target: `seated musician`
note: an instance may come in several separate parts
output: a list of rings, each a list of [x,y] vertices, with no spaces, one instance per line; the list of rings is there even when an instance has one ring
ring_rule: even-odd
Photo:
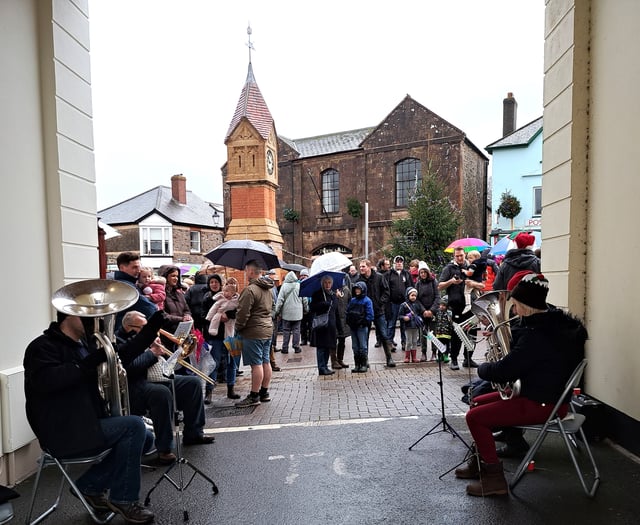
[[[587,332],[581,321],[546,303],[548,282],[543,275],[527,270],[515,273],[507,285],[519,319],[512,325],[512,339],[509,353],[497,362],[486,361],[478,369],[478,375],[483,379],[499,384],[521,381],[521,396],[502,401],[499,391],[486,394],[473,398],[466,420],[474,440],[477,453],[466,466],[456,469],[455,474],[457,478],[478,480],[467,485],[467,493],[474,496],[508,495],[508,485],[504,476],[502,464],[498,457],[492,432],[500,428],[528,424],[541,424],[546,421],[573,371],[583,358]],[[560,409],[559,414],[563,418],[568,410],[568,402]]]
[[[140,478],[140,461],[145,443],[146,427],[139,416],[109,416],[98,390],[97,366],[106,360],[105,350],[96,348],[93,337],[87,338],[82,318],[58,312],[56,322],[52,322],[47,330],[28,345],[24,356],[26,408],[27,418],[43,449],[58,458],[80,457],[94,455],[108,448],[113,450],[100,462],[91,466],[77,481],[77,485],[91,507],[99,514],[111,511],[121,514],[128,523],[148,523],[154,520],[154,514],[139,504]],[[153,315],[147,328],[120,348],[122,355],[136,356],[152,343],[162,322],[162,315]]]
[[[148,414],[153,423],[159,463],[169,464],[177,459],[173,451],[173,404],[171,384],[168,378],[163,382],[152,382],[147,380],[148,369],[155,365],[162,354],[159,344],[160,340],[156,339],[145,352],[132,359],[119,353],[123,366],[127,372],[131,412],[138,415]],[[183,411],[184,422],[183,445],[208,444],[213,442],[215,437],[204,435],[205,416],[201,383],[198,377],[184,375],[174,375],[174,381],[177,409]],[[146,317],[138,311],[128,311],[123,318],[121,327],[115,333],[119,346],[139,333],[147,323]]]

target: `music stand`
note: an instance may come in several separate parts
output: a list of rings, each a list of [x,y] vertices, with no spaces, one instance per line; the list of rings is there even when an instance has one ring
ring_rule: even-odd
[[[452,435],[452,437],[457,438],[464,444],[467,449],[464,459],[459,463],[439,476],[440,479],[466,461],[472,452],[472,448],[447,421],[445,410],[443,385],[442,368],[442,360],[446,347],[434,337],[430,330],[425,337],[437,348],[438,352],[438,358],[437,356],[439,375],[439,379],[438,383],[439,387],[441,404],[441,420],[408,448],[410,450],[427,436],[443,432],[446,432]],[[438,428],[441,424],[443,428]]]
[[[144,503],[145,506],[149,506],[151,494],[161,482],[165,479],[180,492],[183,509],[183,521],[189,521],[189,514],[186,508],[184,497],[184,492],[190,485],[197,474],[211,484],[214,495],[218,494],[219,490],[215,482],[187,459],[182,456],[182,447],[180,438],[179,413],[177,406],[175,386],[175,376],[172,370],[171,374],[165,376],[170,380],[173,399],[173,406],[174,430],[177,460],[169,466],[147,493]],[[185,482],[185,476],[183,470],[183,466],[189,467],[193,471],[189,480]],[[178,469],[178,481],[174,480],[169,474],[177,465]]]

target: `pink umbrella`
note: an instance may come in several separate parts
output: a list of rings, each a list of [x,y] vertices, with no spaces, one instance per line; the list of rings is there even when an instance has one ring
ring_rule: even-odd
[[[477,238],[467,237],[468,238],[463,238],[453,241],[444,251],[447,253],[452,253],[455,247],[460,247],[464,248],[465,253],[474,250],[482,251],[486,248],[490,246],[486,241]]]

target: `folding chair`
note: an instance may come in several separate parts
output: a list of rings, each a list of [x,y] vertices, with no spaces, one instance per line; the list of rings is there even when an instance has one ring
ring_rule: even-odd
[[[100,524],[107,524],[115,515],[114,511],[102,514],[97,514],[87,501],[76,485],[74,481],[68,473],[68,467],[72,465],[86,465],[101,462],[112,450],[108,449],[99,454],[92,456],[75,458],[59,459],[44,451],[38,461],[39,465],[30,502],[29,511],[25,523],[29,525],[34,525],[42,521],[58,508],[61,498],[65,482],[68,482],[74,494],[79,498],[83,505],[89,513],[94,522]],[[51,465],[56,465],[61,474],[60,484],[56,500],[53,504],[33,521],[31,519],[42,472],[44,468]]]
[[[582,414],[576,413],[573,403],[569,403],[569,411],[564,418],[560,418],[557,413],[566,398],[579,383],[587,363],[587,359],[583,359],[573,372],[553,410],[544,424],[528,425],[521,425],[516,427],[526,430],[534,430],[538,432],[537,438],[518,467],[510,484],[512,492],[518,483],[546,437],[548,433],[561,434],[585,493],[589,497],[594,497],[600,482],[599,471],[584,433],[582,427],[586,417]],[[578,449],[579,445],[574,438],[577,433],[580,437],[593,467],[593,484],[589,487],[586,482],[585,478],[575,455],[574,448]]]

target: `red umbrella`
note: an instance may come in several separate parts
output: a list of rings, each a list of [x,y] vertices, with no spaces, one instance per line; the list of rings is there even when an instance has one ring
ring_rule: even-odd
[[[444,251],[447,253],[452,253],[455,247],[460,247],[464,248],[465,253],[474,250],[481,251],[490,246],[486,241],[477,238],[467,237],[468,238],[463,238],[453,241]]]

